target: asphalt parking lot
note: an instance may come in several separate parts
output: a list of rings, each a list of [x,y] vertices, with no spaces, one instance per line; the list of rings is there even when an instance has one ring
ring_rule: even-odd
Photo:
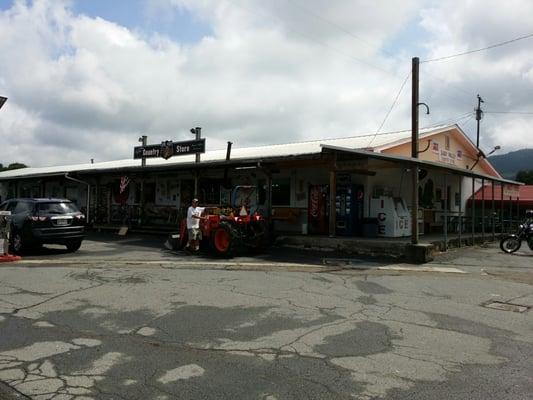
[[[526,308],[533,306],[533,253],[525,250],[513,256],[505,255],[494,246],[458,250],[439,255],[434,262],[421,266],[393,262],[340,257],[334,254],[275,248],[262,255],[219,260],[206,254],[192,256],[164,249],[162,237],[130,236],[122,238],[109,234],[91,235],[76,254],[52,246],[32,254],[26,254],[20,263],[0,265],[0,399],[264,399],[530,399],[533,382],[533,311]],[[485,307],[490,303],[523,305],[524,312]]]

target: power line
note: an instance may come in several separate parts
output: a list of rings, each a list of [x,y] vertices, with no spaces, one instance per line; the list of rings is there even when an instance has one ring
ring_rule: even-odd
[[[344,27],[322,16],[297,2],[293,0],[287,0],[290,4],[317,19],[327,24],[336,28],[340,31],[373,49],[377,51],[381,51],[398,61],[398,56],[381,48],[376,44],[363,39]],[[398,78],[398,75],[391,72],[383,68],[358,58],[354,57],[335,48],[326,43],[323,42],[292,28],[286,28],[289,30],[307,39],[338,53],[343,56],[376,69],[380,70],[380,71]],[[463,93],[469,96],[473,96],[473,94],[457,86],[450,83],[444,79],[437,76],[426,71],[427,75],[434,79],[445,83],[447,87]],[[251,13],[258,15],[258,13],[240,4],[235,3],[233,0],[227,0],[235,5]],[[283,19],[275,15],[268,13],[268,15],[275,18],[283,23],[287,23]],[[457,97],[442,93],[447,97],[454,99],[460,99]],[[471,104],[465,100],[461,98],[461,102],[465,104]],[[267,14],[265,11],[263,14]]]
[[[324,42],[306,34],[291,27],[287,26],[286,29],[313,42],[317,43],[345,57],[363,64],[378,70],[384,73],[392,76],[399,79],[398,75],[386,69],[363,60],[346,53]],[[232,0],[225,0],[230,2],[240,8],[248,12],[259,16],[259,14],[253,10],[240,4],[239,4]],[[279,17],[273,14],[262,12],[265,14],[276,19],[286,25],[286,21]]]
[[[374,140],[376,136],[379,132],[385,123],[394,108],[403,89],[408,80],[411,75],[411,72],[409,72],[403,82],[390,108],[389,109],[380,125],[375,134],[369,142],[367,146],[365,147],[369,147],[370,145]]]
[[[453,123],[457,124],[461,122],[466,123],[467,122],[469,118],[473,118],[473,112],[468,112],[457,116],[442,120],[436,123],[431,124],[427,126],[426,127],[426,128],[430,127],[434,127],[444,125],[448,125]]]
[[[378,51],[382,51],[397,60],[397,56],[390,52],[380,48],[377,44],[368,41],[363,39],[349,30],[342,26],[328,19],[313,11],[306,7],[302,6],[299,2],[295,2],[294,0],[288,0],[293,6],[298,8],[317,19],[329,25],[334,27],[348,35],[359,41],[368,47]]]
[[[316,19],[324,23],[334,27],[338,30],[355,39],[370,48],[376,51],[381,51],[394,59],[398,61],[398,56],[389,51],[383,49],[375,43],[373,43],[363,39],[349,30],[335,22],[322,16],[321,15],[293,0],[289,0],[287,1],[295,7],[299,9],[310,15]],[[456,90],[466,94],[469,96],[472,96],[472,94],[461,88],[457,86],[451,84],[445,80],[433,74],[431,74],[426,71],[426,74],[435,79],[437,79],[445,83],[449,87]]]
[[[305,7],[298,2],[293,0],[287,0],[290,4],[317,19],[327,24],[336,28],[340,31],[348,35],[372,49],[378,51],[382,51],[386,54],[397,60],[398,60],[397,55],[394,54],[381,48],[376,44],[365,40],[360,37],[344,27],[331,20],[326,18],[306,7]],[[449,87],[456,90],[466,94],[469,96],[472,96],[472,94],[461,88],[457,86],[451,84],[445,80],[433,74],[431,74],[426,71],[426,74],[433,78],[445,83]],[[462,99],[461,100],[466,104],[466,100]]]
[[[487,50],[502,46],[532,37],[533,37],[533,33],[531,33],[526,35],[509,40],[491,45],[483,48],[468,51],[441,57],[425,60],[421,61],[421,63],[426,63],[430,62],[441,61],[453,58],[470,54]]]
[[[461,92],[469,96],[471,96],[474,94],[471,92],[469,92],[456,85],[451,84],[447,80],[436,75],[435,74],[424,71],[426,75],[435,80],[438,80],[442,82],[447,86],[451,88]]]
[[[527,115],[533,115],[533,112],[529,112],[513,111],[484,111],[484,113],[495,114],[510,114]]]
[[[469,138],[470,136],[466,131],[470,129],[471,128],[471,124],[475,119],[473,114],[469,116],[469,118],[464,121],[463,122],[463,129],[467,135]],[[470,138],[472,141],[473,142],[472,138]]]
[[[426,101],[431,101],[435,97],[439,97],[443,96],[449,99],[454,101],[454,103],[460,102],[463,105],[472,107],[474,105],[468,101],[464,98],[449,92],[444,91],[443,86],[441,85],[439,86],[435,86],[434,88],[430,87],[433,90],[425,90],[426,95],[423,96],[428,100]],[[433,79],[438,79],[434,76],[428,76]],[[421,83],[426,82],[426,80],[420,79]],[[451,85],[450,88],[454,88]],[[470,96],[474,96],[471,93]],[[440,80],[445,81],[441,79]]]

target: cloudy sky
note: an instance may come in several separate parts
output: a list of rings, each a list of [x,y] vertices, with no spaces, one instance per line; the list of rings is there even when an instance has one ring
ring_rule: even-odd
[[[238,147],[332,137],[355,136],[410,128],[410,79],[406,83],[387,121],[380,127],[409,72],[413,55],[425,60],[480,48],[533,33],[533,1],[529,0],[408,0],[398,1],[342,0],[46,0],[24,1],[0,0],[0,95],[10,98],[0,111],[0,163],[16,161],[38,166],[131,158],[139,135],[147,134],[150,142],[192,139],[189,128],[201,125],[209,149],[223,148],[229,139]],[[431,115],[421,115],[420,126],[457,122],[475,140],[474,110],[478,93],[484,98],[486,114],[481,124],[481,147],[486,150],[501,144],[501,153],[532,146],[533,107],[533,37],[497,48],[438,62],[421,63],[420,98],[431,107]]]

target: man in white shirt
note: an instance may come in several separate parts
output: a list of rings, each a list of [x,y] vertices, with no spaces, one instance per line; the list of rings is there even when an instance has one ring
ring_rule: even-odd
[[[192,201],[192,205],[188,208],[187,215],[188,242],[186,247],[191,250],[198,251],[199,249],[199,243],[202,238],[202,235],[199,224],[201,219],[205,219],[205,217],[202,217],[202,212],[203,214],[205,208],[201,207],[198,207],[198,199],[194,198]]]

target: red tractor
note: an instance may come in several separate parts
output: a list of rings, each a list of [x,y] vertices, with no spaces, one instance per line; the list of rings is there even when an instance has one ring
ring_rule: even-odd
[[[260,251],[264,249],[268,243],[268,225],[266,219],[256,211],[251,214],[245,207],[250,205],[249,197],[242,201],[242,194],[241,197],[239,215],[235,215],[235,209],[230,209],[226,216],[220,212],[214,215],[207,215],[205,219],[200,220],[200,228],[202,235],[201,248],[208,249],[217,256],[230,257],[247,249],[254,251]],[[188,233],[186,223],[186,219],[182,219],[180,226],[180,231],[170,235],[167,246],[175,250],[180,250],[184,248],[188,241]],[[249,191],[255,187],[238,187],[233,190],[232,198],[237,199],[239,193],[243,188]],[[233,205],[236,205],[234,200]]]

